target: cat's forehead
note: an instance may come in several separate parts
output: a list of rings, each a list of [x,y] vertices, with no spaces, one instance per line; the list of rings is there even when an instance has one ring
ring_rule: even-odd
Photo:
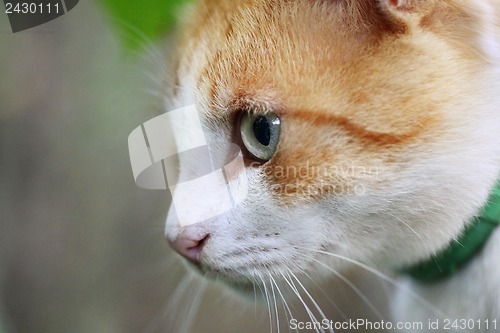
[[[296,1],[292,2],[244,1],[230,4],[225,1],[208,1],[196,14],[197,20],[187,37],[193,44],[185,49],[190,51],[185,62],[187,70],[196,72],[197,88],[209,111],[207,116],[215,121],[227,119],[230,113],[251,105],[297,118],[321,119],[348,129],[353,134],[380,141],[395,142],[414,135],[423,127],[429,127],[436,115],[434,102],[422,97],[435,85],[440,85],[445,76],[439,76],[437,71],[447,67],[447,57],[440,53],[438,44],[433,53],[405,40],[406,30],[397,26],[390,26],[368,10],[354,15],[347,6],[331,8],[331,2]],[[380,24],[376,30],[370,27],[374,24]],[[421,69],[415,77],[415,67]]]
[[[426,30],[408,31],[400,23],[387,21],[374,3],[363,1],[283,1],[253,0],[241,1],[207,0],[199,3],[185,26],[186,30],[181,37],[181,59],[178,74],[194,78],[196,94],[210,124],[227,127],[237,112],[248,107],[280,113],[289,128],[293,125],[296,132],[305,133],[314,125],[327,125],[364,144],[375,144],[381,147],[396,144],[414,144],[416,139],[439,140],[438,134],[453,111],[453,101],[463,95],[457,92],[470,90],[456,82],[468,82],[467,70],[457,71],[457,66],[465,67],[464,57],[468,55],[446,43],[445,39]],[[423,135],[433,130],[432,135]]]

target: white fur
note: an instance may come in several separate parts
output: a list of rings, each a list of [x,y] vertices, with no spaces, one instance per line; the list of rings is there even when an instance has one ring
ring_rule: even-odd
[[[500,175],[500,81],[497,76],[499,68],[498,63],[486,69],[478,88],[482,96],[470,96],[451,104],[457,117],[456,125],[448,131],[457,133],[452,141],[434,143],[424,146],[415,156],[411,166],[397,172],[382,170],[381,175],[391,181],[386,188],[367,187],[366,194],[358,196],[350,195],[309,202],[298,207],[288,207],[277,204],[272,194],[262,187],[263,176],[258,169],[247,169],[251,190],[247,199],[235,209],[219,217],[184,228],[175,223],[175,212],[172,208],[167,221],[166,236],[173,240],[181,233],[212,235],[203,250],[201,260],[206,270],[232,282],[248,283],[270,273],[278,278],[289,269],[298,274],[305,270],[319,276],[332,275],[324,266],[310,259],[312,257],[338,270],[348,263],[314,251],[324,250],[382,268],[398,268],[430,256],[458,236],[470,219],[484,204],[490,190]],[[498,319],[500,323],[500,229],[490,240],[482,253],[466,268],[440,284],[423,285],[409,279],[402,279],[408,288],[421,295],[451,318],[468,319]],[[401,290],[394,297],[393,309],[396,320],[426,322],[436,314]],[[182,76],[183,93],[172,105],[181,106],[196,100],[199,110],[206,110],[210,107],[202,91],[194,91],[196,73],[189,72]],[[207,121],[208,140],[215,150],[226,149],[219,143],[229,137],[230,128],[215,128]],[[492,59],[500,58],[500,49],[492,31],[485,31],[480,42],[483,51]],[[188,172],[193,167],[183,168],[181,160],[181,172]],[[465,116],[473,110],[473,117]]]

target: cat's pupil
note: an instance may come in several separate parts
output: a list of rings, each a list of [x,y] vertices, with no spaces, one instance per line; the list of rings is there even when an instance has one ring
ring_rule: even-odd
[[[263,116],[258,116],[255,120],[253,126],[253,130],[256,138],[262,145],[267,146],[270,144],[271,130],[267,118]]]

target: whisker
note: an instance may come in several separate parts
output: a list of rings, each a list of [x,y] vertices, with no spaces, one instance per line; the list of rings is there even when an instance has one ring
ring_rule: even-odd
[[[264,292],[260,285],[259,280],[258,282],[256,278],[255,281],[254,288],[255,290],[255,286],[256,284],[259,289],[263,298],[265,297],[264,294]],[[258,276],[260,279],[260,276],[256,275],[254,276]]]
[[[272,283],[271,278],[269,281],[271,288],[272,293],[274,301],[275,315],[276,322],[277,328],[278,333],[280,333],[280,329],[279,318],[278,308],[276,298],[275,289],[274,291],[274,286]],[[270,272],[269,275],[270,277]]]
[[[444,312],[435,306],[420,295],[416,293],[412,290],[406,287],[395,279],[389,276],[370,266],[353,259],[337,254],[324,251],[320,250],[313,250],[314,252],[334,257],[345,261],[353,264],[369,272],[386,281],[394,286],[399,289],[408,293],[409,295],[432,311],[437,317],[446,318],[446,316]],[[311,251],[311,249],[302,247],[296,247],[301,249]]]
[[[179,311],[179,309],[183,310],[191,304],[189,304],[192,299],[193,294],[190,293],[195,277],[192,272],[187,272],[186,274],[176,288],[166,307],[164,315],[160,320],[150,326],[145,332],[153,332],[160,325],[161,321],[165,319],[168,320],[170,326],[178,327],[179,323],[179,312],[183,315],[184,311]]]
[[[324,320],[328,320],[326,316],[320,307],[317,303],[312,296],[305,287],[300,281],[296,275],[289,269],[288,270],[288,271],[297,282],[304,291],[309,298],[312,302],[317,310],[320,314]],[[333,329],[331,328],[330,327],[329,332],[334,333]]]
[[[337,271],[318,260],[312,257],[309,257],[310,259],[315,261],[316,262],[329,270],[336,276],[339,278],[361,298],[370,309],[380,320],[384,320],[384,316],[379,312],[375,306],[363,293],[358,287],[343,275],[337,272]]]
[[[271,282],[274,283],[283,303],[286,310],[285,313],[286,318],[288,323],[293,319],[293,316],[288,304],[279,287],[277,283],[274,278],[270,275]],[[290,332],[290,326],[288,325],[289,330]],[[296,332],[299,332],[297,331],[299,330],[295,329]]]
[[[270,332],[273,333],[272,316],[270,303],[268,291],[264,280],[262,277],[263,276],[259,276],[263,284],[264,291],[267,304],[269,319]]]
[[[409,225],[400,218],[390,213],[386,213],[390,216],[396,219],[401,223],[407,227],[410,230],[421,240],[423,245],[426,245],[420,234],[419,234]]]
[[[179,332],[180,333],[189,333],[194,323],[194,318],[197,314],[206,289],[207,282],[204,278],[199,282],[198,286],[190,303],[190,306],[185,320]]]
[[[281,273],[284,279],[299,299],[303,305],[311,321],[315,323],[319,322],[307,304],[303,299],[300,293],[296,287],[291,279],[291,277],[289,277],[290,280],[287,279],[285,275]],[[315,329],[316,332],[320,332],[320,331],[316,326]],[[325,333],[323,329],[321,329],[321,332]]]
[[[301,269],[301,273],[308,277],[315,286],[326,298],[329,302],[340,315],[344,320],[348,320],[348,318],[346,315],[336,303],[331,298],[317,282],[305,271]]]
[[[427,244],[419,234],[410,226],[400,218],[392,214],[388,213],[386,213],[390,216],[397,219],[400,222],[410,229],[420,240],[423,246],[423,247],[428,249],[428,245]],[[440,269],[442,269],[441,268],[438,262],[434,256],[432,258],[433,260]]]
[[[256,286],[256,280],[255,282],[252,278],[252,284],[254,296],[254,315],[256,318],[257,314],[257,297],[256,288],[255,284]]]

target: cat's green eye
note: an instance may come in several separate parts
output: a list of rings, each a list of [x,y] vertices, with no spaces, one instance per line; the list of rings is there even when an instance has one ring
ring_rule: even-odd
[[[273,113],[257,114],[249,112],[245,112],[242,116],[240,126],[241,138],[246,149],[254,158],[263,161],[269,161],[276,151],[279,140],[281,123],[279,117]]]

